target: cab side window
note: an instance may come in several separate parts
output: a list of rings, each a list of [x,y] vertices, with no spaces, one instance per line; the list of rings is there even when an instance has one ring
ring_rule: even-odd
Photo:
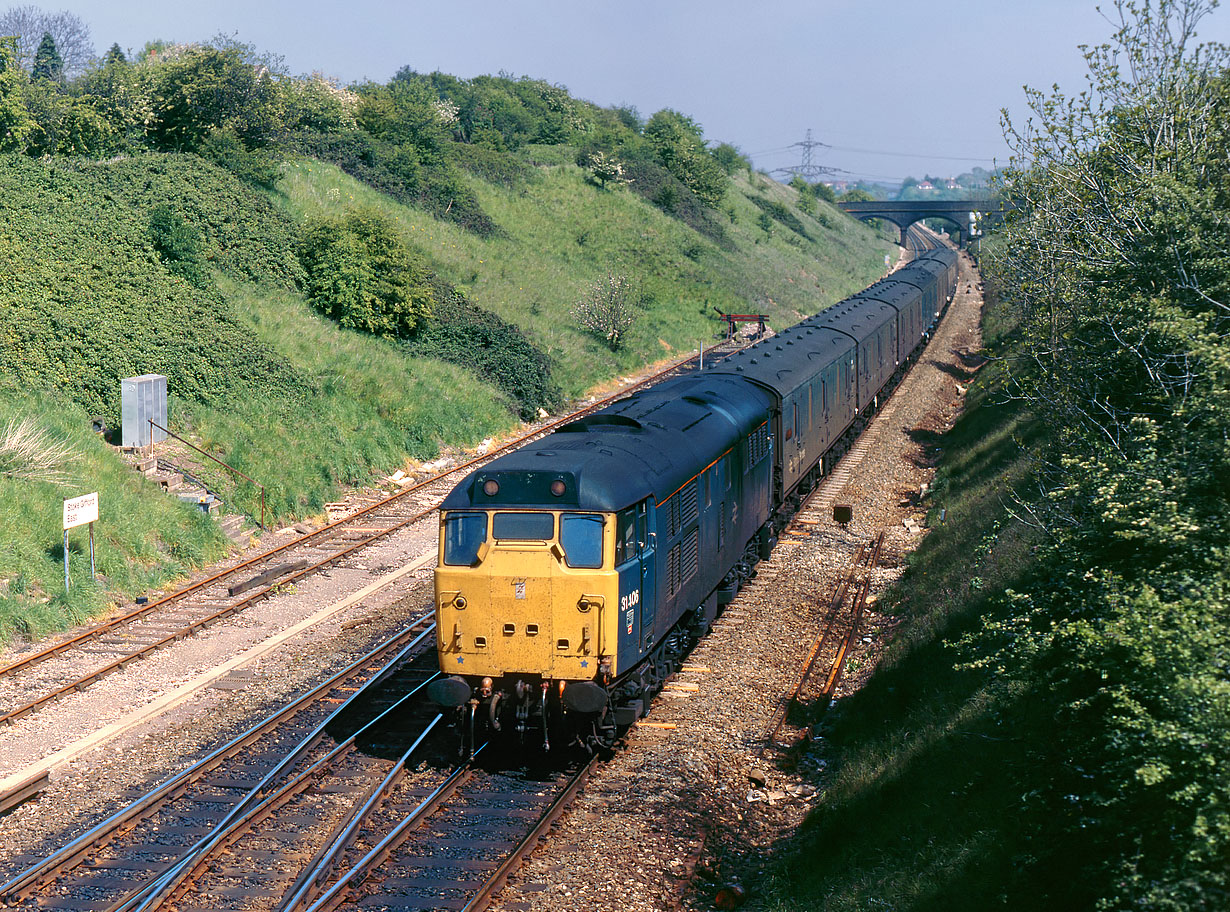
[[[618,566],[635,557],[638,552],[637,523],[637,508],[631,508],[617,514],[615,564]]]
[[[471,566],[476,562],[479,549],[483,542],[487,540],[487,514],[482,512],[455,512],[447,515],[444,521],[444,564],[455,566]]]

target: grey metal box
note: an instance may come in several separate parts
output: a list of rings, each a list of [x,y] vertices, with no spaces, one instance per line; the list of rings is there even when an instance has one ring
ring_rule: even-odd
[[[148,374],[137,377],[121,379],[122,433],[122,447],[142,447],[166,439],[166,433],[157,427],[151,429],[150,419],[165,428],[167,424],[167,379],[164,375]]]

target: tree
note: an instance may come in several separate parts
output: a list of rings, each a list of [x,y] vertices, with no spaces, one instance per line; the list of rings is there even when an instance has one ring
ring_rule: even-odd
[[[860,187],[856,187],[850,189],[839,197],[842,202],[867,202],[876,201],[876,197],[870,192]]]
[[[796,174],[790,181],[790,186],[798,192],[798,208],[805,213],[814,215],[817,209],[816,204],[817,193],[814,185],[810,184],[801,176]]]
[[[30,134],[36,127],[26,104],[25,76],[17,64],[17,43],[14,37],[0,37],[0,151],[25,152]]]
[[[329,133],[354,130],[356,126],[355,112],[360,99],[355,93],[339,85],[336,80],[317,72],[305,77],[280,79],[275,84],[281,122],[287,130],[306,130]]]
[[[571,313],[580,328],[602,339],[613,352],[619,349],[626,334],[635,322],[636,314],[632,298],[632,284],[626,276],[610,273],[605,277],[595,282],[573,309]]]
[[[7,9],[0,17],[0,36],[13,36],[17,37],[16,54],[16,65],[29,73],[33,67],[37,52],[45,34],[49,34],[61,59],[63,78],[71,80],[82,74],[94,58],[95,54],[89,28],[80,17],[70,12],[48,13],[31,4]]]
[[[230,47],[224,50],[197,45],[168,47],[152,57],[158,62],[146,64],[153,121],[150,127],[150,136],[156,146],[167,151],[198,151],[207,137],[215,130],[231,130],[247,149],[260,148],[268,143],[277,128],[277,107],[272,77],[265,66],[247,61],[242,47]]]
[[[690,117],[668,109],[654,113],[645,127],[644,136],[655,152],[660,163],[709,207],[717,207],[725,194],[729,181],[726,171],[705,148],[702,130]]]
[[[429,84],[418,79],[395,79],[386,86],[371,83],[358,87],[359,102],[355,115],[360,127],[377,138],[396,145],[412,145],[427,162],[443,160],[443,148],[449,140],[448,126],[444,123],[437,105],[439,98]]]
[[[1027,591],[1005,593],[999,614],[971,647],[978,666],[999,668],[1003,687],[1063,726],[1048,726],[1057,774],[1023,801],[1048,830],[1037,840],[1055,854],[1081,853],[1085,886],[1098,894],[1098,908],[1191,909],[1223,907],[1230,884],[1230,691],[1226,686],[1227,627],[1230,623],[1230,449],[1230,262],[1224,250],[1230,203],[1225,164],[1230,157],[1230,54],[1224,46],[1195,47],[1195,27],[1214,7],[1212,0],[1116,0],[1117,30],[1111,43],[1086,50],[1090,87],[1076,96],[1028,91],[1031,118],[1019,127],[1005,116],[1005,132],[1016,152],[1001,184],[1017,207],[992,268],[1022,315],[1019,356],[1008,361],[1013,390],[1052,432],[1035,479],[1042,493],[1026,506],[1048,541]]]
[[[56,48],[54,40],[49,32],[45,32],[35,54],[31,75],[32,80],[44,79],[61,83],[63,74],[63,61]]]
[[[600,182],[602,189],[606,189],[608,182],[619,184],[627,183],[622,163],[612,156],[600,150],[588,151],[581,150],[577,157],[577,162],[580,167],[586,168],[594,179]]]
[[[750,160],[734,145],[727,143],[719,143],[710,153],[728,175],[732,175],[743,170],[750,170],[752,166]]]
[[[26,137],[24,153],[35,156],[62,154],[69,155],[88,155],[100,153],[111,147],[115,129],[98,112],[87,99],[67,92],[59,84],[42,77],[24,86],[25,103],[32,125]]]
[[[129,62],[117,45],[113,45],[99,66],[91,67],[74,85],[81,103],[92,108],[108,127],[108,148],[95,151],[117,151],[145,147],[147,126],[154,121],[148,75]]]

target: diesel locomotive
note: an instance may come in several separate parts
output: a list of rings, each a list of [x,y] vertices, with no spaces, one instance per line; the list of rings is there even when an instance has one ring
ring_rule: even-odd
[[[930,251],[869,288],[705,370],[665,382],[616,402],[473,472],[442,503],[435,601],[439,665],[443,675],[429,687],[436,702],[459,710],[465,739],[471,746],[490,732],[536,739],[548,750],[553,740],[609,747],[619,731],[644,714],[650,698],[771,549],[797,498],[814,486],[877,405],[880,394],[927,338],[957,286],[957,255],[945,248]]]

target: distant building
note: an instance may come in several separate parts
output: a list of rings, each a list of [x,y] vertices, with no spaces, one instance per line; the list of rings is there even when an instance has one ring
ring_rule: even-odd
[[[934,191],[936,188],[930,181],[924,180],[916,184],[915,188],[920,191]]]
[[[961,185],[955,180],[949,179],[946,183],[946,189],[953,190],[962,189]]]

